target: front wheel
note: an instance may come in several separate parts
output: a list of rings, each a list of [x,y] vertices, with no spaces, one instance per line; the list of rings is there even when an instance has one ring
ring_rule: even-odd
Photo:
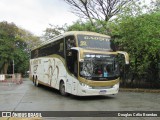
[[[60,88],[59,88],[61,95],[66,96],[69,94],[65,91],[65,85],[63,81],[61,82],[60,83]]]

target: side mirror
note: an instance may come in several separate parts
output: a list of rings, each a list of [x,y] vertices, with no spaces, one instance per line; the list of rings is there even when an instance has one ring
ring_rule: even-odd
[[[125,64],[128,65],[129,63],[129,56],[127,52],[121,51],[117,51],[118,54],[120,54],[124,55],[125,59]]]

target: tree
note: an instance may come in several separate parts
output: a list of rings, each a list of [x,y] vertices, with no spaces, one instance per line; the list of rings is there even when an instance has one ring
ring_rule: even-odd
[[[48,24],[51,26],[48,28],[46,28],[45,32],[44,30],[45,33],[42,38],[42,39],[47,40],[52,38],[56,36],[65,32],[68,26],[66,25],[68,24],[61,25],[63,26],[54,25]]]
[[[158,12],[156,11],[160,11],[160,0],[152,0],[151,3],[152,7],[151,5],[152,11]]]
[[[73,22],[75,23],[71,25],[69,27],[68,25],[67,31],[89,31],[96,32],[97,30],[95,26],[92,26],[92,23],[89,21],[85,22],[79,21],[75,21],[77,22]]]
[[[11,65],[14,59],[15,63],[15,72],[19,72],[23,73],[27,70],[29,69],[29,63],[30,51],[31,47],[35,46],[35,44],[33,42],[34,41],[38,41],[38,38],[29,33],[29,32],[17,27],[14,23],[9,23],[5,21],[4,22],[0,22],[0,73],[6,74],[9,73],[7,72],[12,73],[12,67]],[[33,45],[29,45],[31,44],[31,40],[33,44]]]
[[[117,42],[119,47],[125,51],[129,52],[131,61],[130,62],[131,68],[130,66],[130,71],[132,74],[132,82],[135,80],[137,82],[147,81],[153,84],[157,84],[158,82],[158,64],[160,60],[160,56],[159,52],[160,48],[160,23],[159,25],[160,17],[160,13],[159,12],[155,13],[141,15],[137,17],[133,17],[129,16],[128,18],[123,19],[123,17],[120,21],[116,21],[112,27],[112,34]]]
[[[30,32],[24,29],[20,28],[18,28],[18,32],[16,38],[26,43],[28,45],[26,46],[28,50],[29,51],[34,48],[39,46],[42,42],[41,40],[40,42],[40,37],[34,35]]]
[[[13,55],[14,57],[13,51],[15,47],[14,44],[16,36],[16,31],[17,33],[18,29],[13,23],[9,24],[7,22],[4,22],[0,23],[0,44],[1,42],[0,47],[0,56],[1,66],[0,64],[1,68],[1,73],[5,73],[6,75],[9,64],[10,61],[13,60]]]
[[[94,25],[94,21],[106,21],[106,22],[112,18],[114,16],[122,12],[122,9],[134,3],[136,3],[134,2],[138,0],[63,0],[67,3],[72,7],[72,12],[81,18],[84,18],[90,21],[92,25]]]

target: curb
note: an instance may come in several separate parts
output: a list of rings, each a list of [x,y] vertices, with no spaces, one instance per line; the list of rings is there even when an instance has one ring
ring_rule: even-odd
[[[120,88],[120,90],[118,91],[123,92],[139,92],[152,93],[160,93],[160,89],[146,89],[134,88],[136,89],[130,88]]]

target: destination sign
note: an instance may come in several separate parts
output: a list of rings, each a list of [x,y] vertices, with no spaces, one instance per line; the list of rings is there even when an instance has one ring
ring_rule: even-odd
[[[89,49],[104,50],[112,50],[111,47],[111,42],[109,37],[94,36],[92,35],[78,35],[78,46],[84,48]]]
[[[110,38],[103,37],[95,36],[84,36],[84,40],[96,40],[103,41],[110,42]]]

